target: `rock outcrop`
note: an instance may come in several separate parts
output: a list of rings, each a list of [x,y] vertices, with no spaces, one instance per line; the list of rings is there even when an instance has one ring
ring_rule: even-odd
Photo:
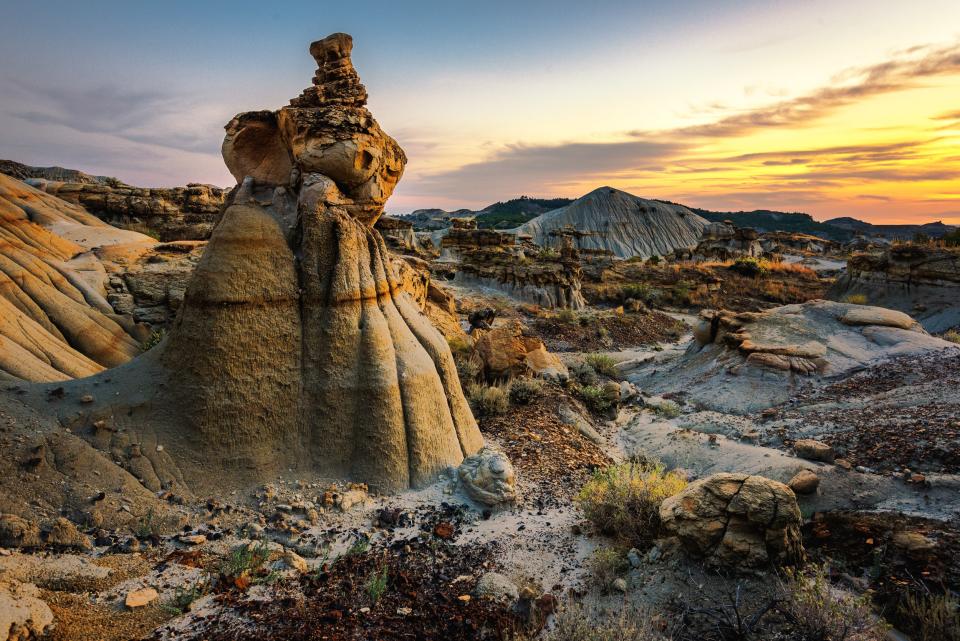
[[[769,564],[794,565],[802,561],[804,557],[800,528],[803,522],[794,492],[784,484],[763,477],[744,474],[720,473],[692,483],[679,493],[666,499],[659,508],[662,527],[670,534],[677,536],[687,551],[711,564],[731,569],[761,567]]]
[[[528,252],[518,247],[511,249],[476,250],[464,253],[456,271],[455,282],[498,290],[518,300],[547,308],[567,308],[577,310],[587,306],[581,291],[582,283],[582,271],[578,260],[554,252],[548,255],[538,252]]]
[[[239,181],[189,283],[177,319],[164,342],[119,370],[64,386],[68,399],[90,394],[90,403],[64,411],[66,422],[81,427],[104,421],[111,428],[95,444],[109,451],[129,452],[136,443],[136,474],[150,489],[171,488],[188,492],[214,487],[246,487],[265,478],[290,473],[363,481],[382,492],[426,484],[482,447],[483,440],[464,397],[449,347],[399,282],[383,240],[373,227],[403,170],[405,156],[395,141],[383,132],[364,105],[366,94],[350,62],[351,37],[336,33],[310,46],[319,68],[313,86],[280,110],[237,115],[227,126],[223,150],[226,163]]]
[[[578,254],[567,240],[561,250],[543,249],[528,241],[518,244],[516,235],[489,229],[477,229],[474,220],[455,219],[452,226],[441,241],[441,255],[437,265],[455,267],[455,280],[460,283],[499,290],[517,299],[544,307],[582,309],[586,304],[581,292],[582,271]]]
[[[683,389],[691,391],[689,399],[708,408],[735,413],[758,411],[787,400],[800,380],[807,377],[835,378],[892,357],[958,348],[952,343],[929,335],[906,314],[883,308],[816,300],[805,303],[783,306],[759,312],[704,311],[693,331],[694,340],[684,355],[668,363],[651,363],[649,374],[635,382],[655,393]]]
[[[819,255],[839,249],[840,244],[835,241],[808,234],[793,232],[774,231],[765,233],[760,236],[760,243],[765,253],[776,254],[792,253],[806,255]]]
[[[532,375],[550,380],[566,380],[569,375],[567,368],[557,356],[547,351],[543,342],[537,337],[524,335],[519,321],[512,320],[487,330],[476,329],[471,333],[474,340],[474,355],[478,368],[485,379],[492,382],[509,379],[518,376]]]
[[[601,187],[566,206],[546,213],[524,224],[517,229],[518,234],[529,235],[537,245],[561,248],[562,237],[555,233],[569,227],[579,232],[573,247],[582,250],[607,250],[622,258],[637,256],[643,257],[672,255],[676,249],[696,247],[707,221],[683,206],[643,199],[610,187]]]
[[[146,236],[113,228],[76,206],[44,193],[5,175],[0,175],[0,375],[29,381],[55,381],[92,375],[106,368],[122,364],[140,352],[143,329],[137,328],[132,318],[117,314],[106,299],[107,261],[102,261],[96,252],[118,250],[137,252],[148,250],[155,242]]]
[[[704,229],[696,247],[688,252],[690,257],[699,260],[717,260],[724,261],[741,257],[761,257],[764,251],[759,240],[759,234],[755,230],[747,228],[739,228],[728,222],[714,222],[707,225]],[[683,254],[685,250],[681,250],[676,253]]]
[[[420,246],[412,223],[404,219],[390,216],[381,216],[377,221],[374,227],[382,236],[390,249],[404,253],[420,254]]]
[[[863,296],[870,303],[906,312],[919,321],[927,331],[938,333],[960,325],[960,249],[930,247],[919,245],[904,244],[891,247],[878,254],[856,254],[848,260],[846,270],[838,279],[827,295],[833,300],[842,300],[855,296]]]
[[[210,185],[196,184],[173,188],[144,188],[127,185],[118,181],[109,183],[63,182],[44,179],[27,179],[27,183],[36,188],[83,207],[90,213],[110,224],[122,227],[129,226],[138,230],[147,232],[163,242],[183,240],[204,240],[208,238],[222,210],[227,190]]]

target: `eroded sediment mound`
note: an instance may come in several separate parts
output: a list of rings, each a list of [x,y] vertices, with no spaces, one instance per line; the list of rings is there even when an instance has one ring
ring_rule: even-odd
[[[517,229],[517,233],[529,235],[538,245],[560,247],[561,232],[568,228],[577,232],[574,244],[576,249],[589,250],[607,250],[620,257],[639,256],[643,257],[668,255],[680,248],[691,248],[697,245],[707,221],[683,206],[643,199],[610,187],[601,187],[580,198],[569,205],[544,214],[526,223]]]
[[[119,317],[106,299],[106,268],[92,249],[127,244],[146,248],[154,242],[144,235],[112,228],[78,207],[46,194],[5,175],[0,175],[0,376],[31,381],[54,381],[90,375],[125,362],[140,352],[132,319]]]
[[[402,173],[405,157],[397,143],[383,132],[364,105],[366,94],[349,59],[353,41],[346,34],[335,34],[310,46],[319,68],[312,87],[279,111],[237,115],[228,125],[223,151],[228,166],[242,183],[234,192],[187,288],[182,307],[166,341],[124,368],[65,386],[62,418],[101,450],[109,451],[149,489],[173,488],[185,492],[250,486],[274,475],[291,473],[365,481],[380,490],[392,491],[426,483],[482,447],[482,438],[464,397],[447,343],[400,284],[382,239],[373,227]],[[77,411],[76,398],[86,394],[93,398]]]
[[[918,323],[902,312],[883,308],[816,300],[807,303],[783,306],[760,312],[703,311],[700,323],[694,329],[694,340],[685,355],[665,364],[651,362],[639,380],[652,391],[688,390],[690,400],[707,408],[736,413],[752,412],[786,401],[798,383],[810,377],[836,378],[893,357],[958,348],[950,342],[928,335]]]

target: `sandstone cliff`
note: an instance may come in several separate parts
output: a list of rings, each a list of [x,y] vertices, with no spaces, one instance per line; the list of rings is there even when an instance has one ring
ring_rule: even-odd
[[[847,268],[827,294],[833,300],[843,300],[852,296],[864,296],[869,303],[903,311],[917,319],[927,331],[938,333],[960,326],[960,248],[939,248],[907,244],[894,246],[880,253],[855,255],[848,260]]]
[[[209,185],[195,184],[173,188],[144,188],[127,185],[114,178],[90,175],[81,171],[56,167],[34,167],[11,161],[0,160],[0,173],[19,179],[40,190],[53,194],[63,200],[83,207],[90,213],[108,223],[146,233],[164,242],[182,240],[202,240],[208,238],[219,216],[228,190]]]

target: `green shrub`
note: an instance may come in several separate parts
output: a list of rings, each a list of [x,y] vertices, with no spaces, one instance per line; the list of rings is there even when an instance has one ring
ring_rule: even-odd
[[[739,274],[746,276],[753,277],[762,275],[766,273],[767,269],[759,259],[752,257],[741,257],[736,259],[729,269]]]
[[[909,623],[909,627],[904,628],[911,630],[911,638],[915,641],[960,641],[960,602],[954,597],[946,595],[918,594],[910,592],[898,607],[898,615],[904,621]]]
[[[531,402],[542,393],[543,387],[543,382],[537,379],[525,378],[514,379],[510,386],[509,393],[510,402],[520,405],[525,405]]]
[[[376,604],[386,591],[387,587],[388,573],[387,567],[383,567],[380,571],[373,571],[368,577],[366,585],[366,591],[370,599],[372,604]]]
[[[658,255],[653,255],[648,258],[648,263],[652,265],[657,265],[659,264],[661,259]]]
[[[620,373],[616,366],[616,361],[607,354],[595,353],[589,354],[584,358],[585,363],[591,367],[596,373],[613,378],[617,378]]]
[[[539,250],[536,257],[540,260],[555,260],[560,257],[560,253],[556,250],[550,247],[546,247]]]
[[[621,287],[621,299],[626,300],[631,298],[642,301],[648,304],[652,302],[655,297],[655,289],[646,283],[630,283]]]
[[[572,376],[580,385],[589,386],[597,385],[600,380],[599,376],[594,368],[588,363],[584,361],[573,364],[570,369]]]
[[[463,337],[453,337],[447,339],[448,345],[451,351],[454,356],[465,355],[469,354],[473,350],[469,340]]]
[[[557,317],[559,321],[564,323],[571,324],[577,322],[577,314],[573,310],[568,308],[564,308],[558,312]]]
[[[960,344],[960,330],[955,329],[951,329],[943,334],[942,338],[950,342]]]
[[[162,606],[167,610],[176,615],[179,615],[189,611],[192,603],[208,593],[210,589],[210,582],[209,575],[198,579],[192,583],[185,585],[180,585],[176,586],[173,596]]]
[[[221,576],[232,579],[240,577],[246,573],[253,573],[260,569],[270,557],[269,545],[263,541],[254,543],[239,545],[232,549],[230,553],[221,563],[219,571]]]
[[[664,418],[670,419],[678,417],[681,413],[681,409],[678,403],[671,400],[665,399],[662,401],[652,406],[653,411],[658,415]]]
[[[798,629],[804,639],[815,639],[845,641],[880,641],[885,638],[886,629],[871,612],[869,596],[865,595],[856,597],[842,593],[832,588],[828,580],[828,569],[824,566],[813,565],[805,571],[787,569],[787,579],[781,588],[782,609],[784,613]]]
[[[474,384],[469,384],[467,391],[468,399],[475,413],[481,416],[492,416],[506,413],[509,409],[509,396],[507,392],[503,387]]]
[[[585,484],[576,497],[575,501],[585,515],[601,533],[615,537],[626,544],[638,547],[646,547],[657,537],[660,528],[659,509],[662,501],[686,488],[687,482],[683,476],[672,471],[667,473],[661,463],[628,462],[608,467],[595,473],[592,479]]]
[[[605,414],[615,407],[616,399],[604,385],[585,385],[580,390],[580,396],[590,410],[597,414]]]

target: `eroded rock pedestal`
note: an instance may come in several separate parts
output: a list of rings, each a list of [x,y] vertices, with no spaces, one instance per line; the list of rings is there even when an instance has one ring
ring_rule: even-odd
[[[362,481],[383,492],[426,484],[482,447],[482,438],[464,397],[448,345],[401,286],[381,236],[373,227],[402,173],[406,157],[396,141],[383,132],[365,106],[366,92],[350,62],[351,37],[336,33],[310,46],[319,68],[312,87],[281,110],[239,114],[228,125],[223,147],[224,160],[239,181],[189,284],[179,314],[165,342],[91,389],[93,399],[75,423],[104,422],[106,428],[96,431],[97,447],[114,452],[122,462],[135,443],[138,477],[151,489],[185,486],[195,492],[203,488],[251,485],[269,476],[292,473]]]

